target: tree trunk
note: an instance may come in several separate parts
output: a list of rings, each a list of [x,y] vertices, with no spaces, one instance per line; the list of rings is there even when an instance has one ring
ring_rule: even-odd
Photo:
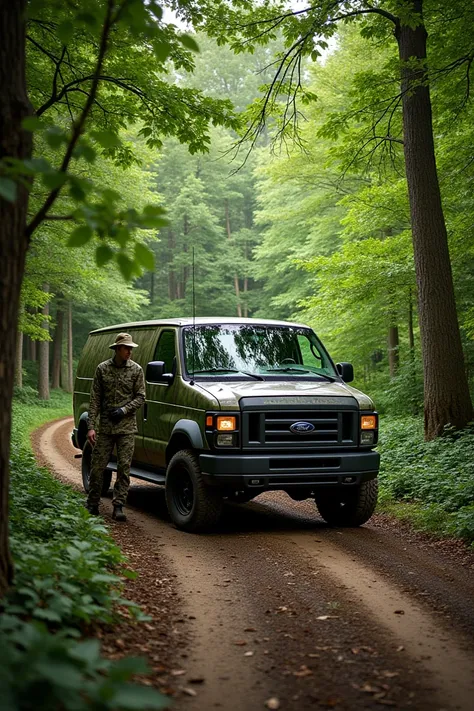
[[[389,330],[388,339],[388,355],[390,378],[394,378],[397,372],[399,364],[399,333],[398,326],[390,326]]]
[[[170,301],[172,301],[178,298],[177,293],[176,275],[175,271],[173,267],[173,261],[175,253],[175,239],[173,231],[170,229],[168,229],[168,248],[170,257],[169,261],[168,270],[168,294]]]
[[[62,303],[58,304],[56,314],[56,326],[54,334],[53,343],[52,379],[51,384],[51,389],[58,389],[60,386],[61,375],[62,355],[63,330],[64,318],[64,308]]]
[[[464,365],[464,359],[458,323],[448,243],[437,173],[434,145],[430,93],[426,73],[426,29],[422,23],[415,28],[401,24],[396,32],[402,69],[401,81],[403,96],[404,151],[410,204],[415,266],[418,289],[418,303],[421,343],[424,371],[424,390],[425,439],[430,440],[441,434],[445,425],[451,424],[457,428],[463,428],[474,416]],[[423,0],[411,0],[412,9],[421,15]],[[415,65],[412,58],[416,58],[421,61]]]
[[[38,350],[39,361],[38,378],[38,397],[42,400],[50,400],[49,379],[49,340],[39,341]],[[49,302],[45,304],[42,310],[42,314],[45,316],[49,316]],[[42,323],[42,328],[49,332],[49,322],[46,318]],[[45,292],[49,292],[49,285],[46,284],[42,287]]]
[[[236,298],[236,303],[237,313],[238,317],[242,317],[242,309],[240,297],[240,289],[238,276],[234,272],[234,287]],[[230,223],[229,208],[228,201],[226,198],[225,203],[225,215],[227,236],[229,241],[233,240],[232,239],[231,228]]]
[[[13,568],[8,545],[8,508],[11,411],[14,377],[16,338],[21,286],[28,243],[25,231],[28,201],[28,190],[18,183],[16,201],[10,202],[0,197],[0,309],[0,337],[2,345],[0,357],[0,600],[12,580]],[[22,120],[32,112],[26,93],[25,66],[25,34],[26,0],[0,0],[0,160],[8,156],[19,160],[31,157],[32,143],[31,134],[20,129]]]
[[[20,330],[17,333],[16,347],[15,370],[15,378],[14,385],[19,388],[23,387],[22,369],[23,357],[23,334]]]
[[[67,315],[67,359],[66,382],[66,387],[65,385],[66,392],[72,393],[74,388],[73,377],[73,359],[72,314],[72,304],[69,300]]]
[[[36,362],[37,358],[37,342],[31,338],[29,336],[28,339],[28,360],[30,360],[34,362]]]
[[[412,358],[413,357],[415,344],[414,343],[414,338],[413,315],[413,308],[412,293],[410,288],[409,293],[409,299],[408,322],[408,328],[409,346],[409,350]]]

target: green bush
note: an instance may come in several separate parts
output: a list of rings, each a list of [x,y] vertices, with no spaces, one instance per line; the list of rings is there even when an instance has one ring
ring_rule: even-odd
[[[469,428],[457,433],[446,428],[445,435],[427,443],[423,437],[423,422],[418,418],[389,418],[384,417],[381,422],[379,451],[381,455],[380,481],[381,485],[381,502],[395,500],[417,503],[417,523],[423,528],[428,528],[474,541],[474,428]]]
[[[380,413],[398,416],[420,416],[423,412],[423,381],[422,364],[418,358],[411,361],[407,361],[400,366],[395,377],[391,379],[386,371],[376,373],[373,378],[373,382],[362,388],[362,390],[368,391],[375,403],[377,409]]]
[[[169,700],[153,689],[129,682],[132,675],[148,673],[147,666],[143,659],[127,658],[114,662],[103,659],[100,655],[100,643],[96,639],[77,641],[61,633],[51,634],[43,623],[26,623],[14,616],[3,615],[0,621],[0,708],[4,711],[136,711],[167,708]]]
[[[47,470],[38,467],[29,449],[29,432],[44,422],[68,413],[71,399],[58,392],[51,408],[14,403],[14,425],[12,438],[10,504],[10,540],[15,566],[14,584],[1,602],[0,631],[0,708],[10,711],[63,711],[94,711],[165,708],[169,701],[152,689],[130,684],[132,674],[147,672],[143,660],[126,659],[113,663],[100,658],[100,646],[97,640],[78,640],[93,623],[112,623],[118,619],[118,607],[127,606],[137,619],[147,619],[135,604],[122,597],[123,576],[134,577],[135,574],[123,569],[124,557],[109,535],[101,519],[90,516],[83,506],[83,496],[59,482]]]

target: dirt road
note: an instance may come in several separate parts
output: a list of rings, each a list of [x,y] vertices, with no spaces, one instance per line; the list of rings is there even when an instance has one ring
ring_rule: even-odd
[[[322,522],[312,501],[294,502],[283,493],[265,494],[245,506],[227,505],[221,526],[213,534],[197,536],[176,531],[168,519],[161,488],[133,483],[129,494],[128,522],[119,533],[140,572],[142,590],[158,603],[161,593],[150,561],[158,554],[173,578],[182,615],[177,622],[170,613],[170,628],[184,640],[175,666],[174,709],[238,711],[275,708],[303,711],[307,709],[379,709],[383,706],[431,711],[474,708],[474,557],[463,553],[446,554],[445,549],[377,516],[371,523],[357,530],[330,529]],[[79,487],[81,465],[69,440],[72,419],[44,426],[33,441],[38,455],[61,478]],[[101,510],[109,524],[110,500],[104,499]],[[153,645],[153,625],[148,626],[146,650]]]

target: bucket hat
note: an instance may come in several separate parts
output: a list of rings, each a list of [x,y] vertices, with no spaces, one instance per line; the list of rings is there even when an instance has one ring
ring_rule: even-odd
[[[138,347],[138,344],[134,343],[130,334],[126,333],[119,333],[116,338],[114,343],[109,346],[109,348],[114,349],[122,345],[135,348]]]

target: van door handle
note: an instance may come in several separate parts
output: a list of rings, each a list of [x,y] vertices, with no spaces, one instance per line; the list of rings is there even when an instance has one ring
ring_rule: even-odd
[[[144,405],[143,416],[143,420],[146,421],[147,419],[147,414],[148,406],[146,402]]]

